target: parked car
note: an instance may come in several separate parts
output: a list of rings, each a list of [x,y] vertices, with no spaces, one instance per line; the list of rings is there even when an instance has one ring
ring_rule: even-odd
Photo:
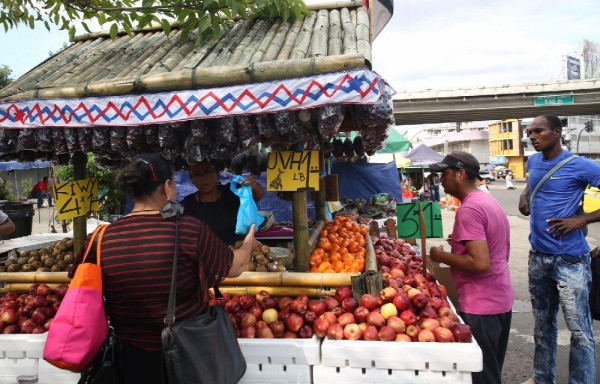
[[[479,173],[480,177],[488,182],[488,183],[493,181],[496,179],[492,173],[488,171],[480,171]]]

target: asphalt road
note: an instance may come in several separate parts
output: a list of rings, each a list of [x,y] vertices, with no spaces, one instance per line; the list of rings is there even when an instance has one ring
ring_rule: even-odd
[[[509,219],[511,234],[511,251],[509,263],[512,281],[515,292],[515,299],[509,343],[503,371],[503,384],[520,384],[532,376],[532,366],[534,346],[533,335],[533,318],[531,310],[530,296],[528,290],[527,261],[529,246],[528,238],[529,232],[529,219],[518,212],[518,199],[524,185],[524,181],[515,181],[516,190],[506,190],[503,179],[489,184],[492,195],[501,203]],[[568,383],[568,362],[570,333],[566,326],[561,312],[558,316],[559,322],[556,380],[558,384]],[[588,242],[592,246],[600,245],[600,223],[594,223],[589,228]],[[450,234],[454,219],[454,212],[442,210],[444,235]],[[600,339],[600,322],[595,321],[594,326],[597,352],[599,351]],[[428,239],[428,246],[442,244],[443,240]],[[600,367],[600,353],[596,353],[596,367]],[[596,382],[600,383],[600,376]]]

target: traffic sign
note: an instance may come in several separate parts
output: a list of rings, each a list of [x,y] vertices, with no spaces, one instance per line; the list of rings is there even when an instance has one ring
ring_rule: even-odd
[[[574,95],[565,94],[561,95],[550,95],[534,96],[534,105],[537,106],[558,105],[569,104],[574,104]]]

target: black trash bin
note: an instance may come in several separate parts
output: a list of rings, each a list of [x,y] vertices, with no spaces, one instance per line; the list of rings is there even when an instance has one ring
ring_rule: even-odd
[[[0,240],[4,240],[31,235],[32,229],[32,224],[34,213],[33,203],[13,202],[6,202],[4,203],[0,203],[0,210],[7,214],[15,226],[15,231],[11,234],[4,236],[0,235]]]

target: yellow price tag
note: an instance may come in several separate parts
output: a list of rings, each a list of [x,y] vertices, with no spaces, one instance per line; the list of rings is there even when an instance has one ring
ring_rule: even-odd
[[[79,180],[60,184],[56,184],[53,188],[54,195],[56,202],[57,214],[58,220],[64,220],[85,215],[89,212],[99,210],[98,193],[98,184],[96,178],[88,178],[90,179]]]
[[[319,191],[319,151],[280,151],[270,153],[268,158],[267,171],[267,190],[275,192],[287,191],[310,190]]]

